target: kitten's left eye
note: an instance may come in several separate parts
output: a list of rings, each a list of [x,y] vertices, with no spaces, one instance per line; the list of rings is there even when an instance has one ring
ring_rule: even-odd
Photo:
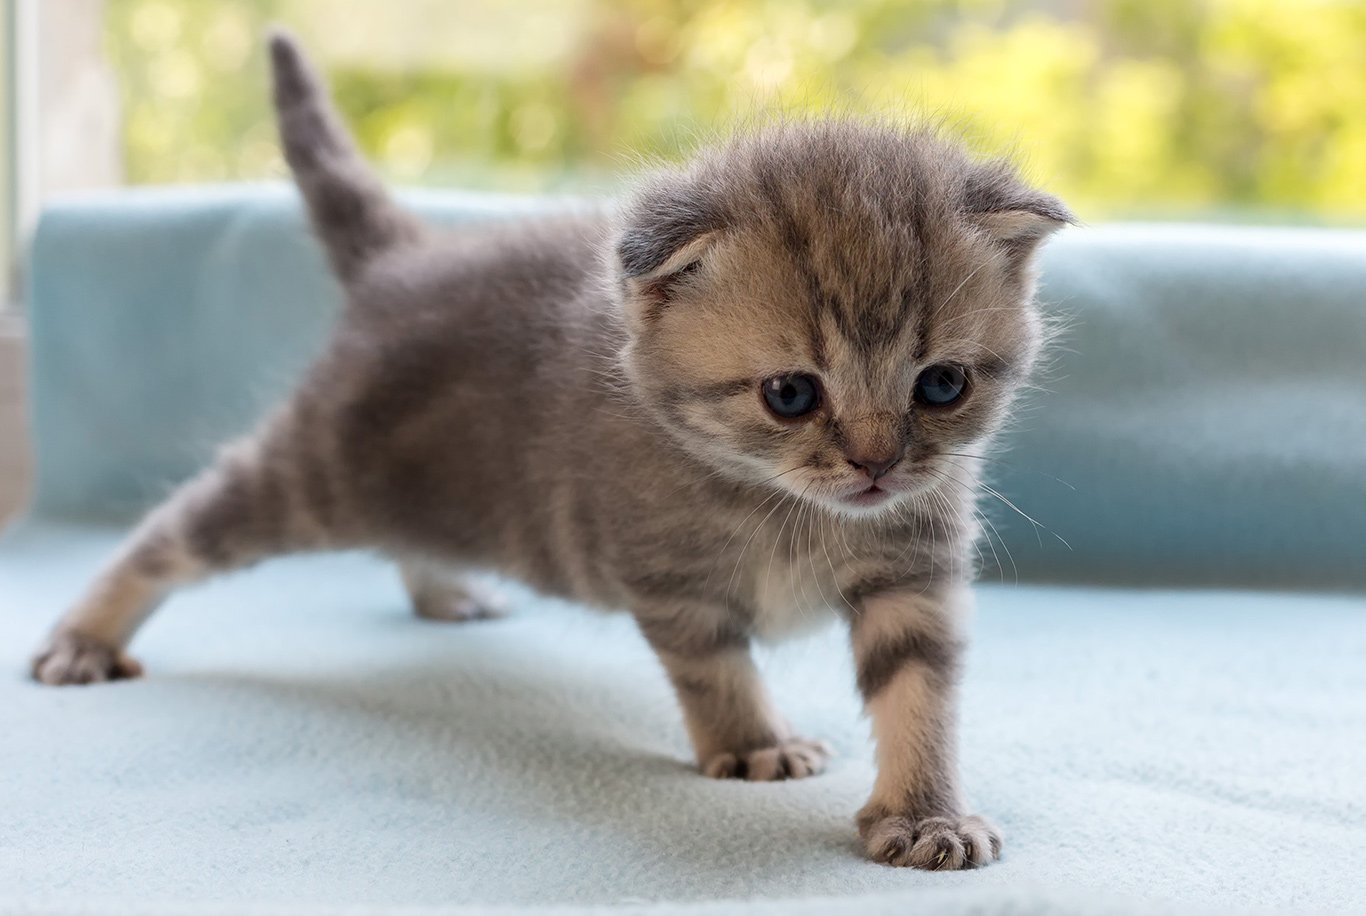
[[[769,409],[777,416],[784,419],[795,419],[811,412],[819,405],[819,387],[815,377],[803,374],[793,374],[769,378],[762,383],[762,394]]]
[[[920,374],[915,383],[915,399],[924,404],[938,407],[950,405],[961,398],[966,387],[967,381],[965,372],[959,367],[947,364],[942,364],[929,367]]]

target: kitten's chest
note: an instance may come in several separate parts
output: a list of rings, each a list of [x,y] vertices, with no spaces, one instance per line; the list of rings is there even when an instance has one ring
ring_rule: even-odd
[[[800,529],[795,535],[769,538],[764,551],[746,565],[756,634],[765,639],[776,639],[820,626],[846,606],[842,594],[842,583],[847,577],[844,558],[812,534]]]
[[[874,581],[890,581],[904,577],[909,581],[929,575],[924,565],[930,559],[917,549],[923,541],[900,526],[858,529],[828,518],[824,525],[812,524],[785,527],[763,538],[763,549],[747,561],[750,605],[754,616],[754,629],[761,638],[777,638],[827,623],[833,615],[846,616],[856,612],[851,602],[857,602],[861,588]]]

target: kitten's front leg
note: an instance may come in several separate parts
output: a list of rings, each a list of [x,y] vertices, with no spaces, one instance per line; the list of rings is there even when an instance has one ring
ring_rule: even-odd
[[[795,736],[770,699],[751,658],[748,637],[711,617],[712,611],[698,609],[694,613],[656,610],[636,614],[642,631],[663,663],[677,694],[701,771],[709,777],[765,781],[806,777],[824,771],[831,752],[825,743]]]
[[[873,794],[858,816],[858,824],[868,855],[876,861],[892,865],[945,870],[976,867],[999,857],[1001,834],[988,820],[968,814],[960,788],[957,758],[956,691],[963,647],[962,626],[971,606],[971,594],[965,586],[935,593],[893,592],[866,597],[851,626],[859,688],[872,721],[878,770]]]

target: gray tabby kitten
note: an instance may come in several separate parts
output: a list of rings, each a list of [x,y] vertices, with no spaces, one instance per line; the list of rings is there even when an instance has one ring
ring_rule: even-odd
[[[494,569],[542,591],[604,608],[629,608],[673,682],[701,770],[710,777],[764,780],[807,777],[826,767],[827,746],[795,734],[771,702],[751,662],[750,639],[777,637],[834,612],[848,619],[860,688],[877,738],[877,783],[857,820],[869,857],[892,865],[959,870],[997,858],[1001,834],[967,809],[957,776],[955,707],[976,526],[974,466],[953,459],[984,448],[1034,364],[1042,336],[1030,264],[1041,239],[1072,218],[1060,201],[1023,184],[1004,163],[978,162],[926,132],[837,121],[779,126],[733,142],[647,182],[615,216],[557,216],[438,233],[397,208],[357,154],[313,73],[289,38],[272,39],[275,100],[284,150],[348,301],[329,346],[285,405],[147,517],[32,662],[33,676],[47,684],[86,683],[141,673],[124,649],[139,626],[174,587],[291,551],[373,547],[396,559],[420,615],[463,620],[483,614],[460,573]]]

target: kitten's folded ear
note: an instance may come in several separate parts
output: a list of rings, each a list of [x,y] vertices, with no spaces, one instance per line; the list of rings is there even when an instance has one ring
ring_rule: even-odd
[[[1077,224],[1074,215],[1058,198],[1024,184],[1009,163],[998,161],[981,164],[969,174],[964,191],[964,206],[969,220],[1005,247],[1019,264],[1027,261],[1043,239],[1064,226]]]
[[[665,305],[673,292],[673,280],[695,264],[715,240],[723,225],[721,214],[696,191],[659,184],[641,191],[625,210],[616,244],[616,255],[628,291],[655,306]]]

